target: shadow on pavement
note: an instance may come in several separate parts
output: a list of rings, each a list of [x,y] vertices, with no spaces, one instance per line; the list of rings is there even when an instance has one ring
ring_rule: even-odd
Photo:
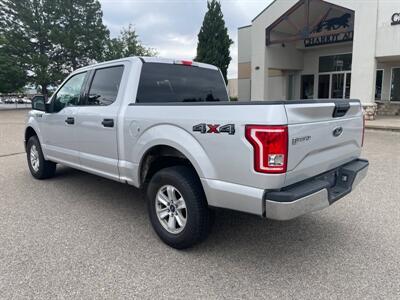
[[[194,248],[186,250],[185,253],[199,254],[213,252],[224,256],[224,259],[236,260],[239,256],[242,260],[247,258],[255,263],[255,259],[259,262],[283,262],[291,259],[296,260],[303,256],[305,260],[312,261],[314,255],[318,255],[319,262],[324,256],[328,257],[332,249],[339,247],[341,243],[345,243],[351,229],[345,227],[346,225],[322,213],[310,214],[290,221],[282,222],[267,220],[260,217],[227,210],[215,210],[216,217],[212,232],[207,240]],[[134,187],[109,180],[66,167],[57,167],[57,173],[55,177],[49,180],[65,193],[77,193],[75,199],[84,198],[84,202],[90,200],[96,207],[105,205],[107,210],[112,210],[111,215],[125,218],[135,226],[143,226],[143,223],[135,224],[140,216],[147,215],[144,193]],[[158,239],[154,233],[151,238]]]

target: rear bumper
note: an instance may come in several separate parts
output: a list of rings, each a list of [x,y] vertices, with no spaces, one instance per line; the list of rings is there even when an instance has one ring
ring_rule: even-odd
[[[265,214],[267,218],[277,220],[289,220],[307,213],[323,209],[331,205],[338,200],[351,192],[354,187],[360,183],[360,182],[367,174],[369,164],[367,160],[358,159],[323,174],[296,184],[284,188],[278,191],[268,191],[264,194],[265,210]]]

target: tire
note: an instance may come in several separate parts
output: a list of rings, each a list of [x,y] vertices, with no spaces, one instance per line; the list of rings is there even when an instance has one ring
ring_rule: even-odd
[[[43,154],[40,143],[36,135],[29,138],[27,145],[27,159],[29,168],[31,173],[34,178],[39,179],[46,179],[54,176],[56,169],[56,163],[49,161],[45,160]]]
[[[155,231],[161,240],[168,245],[176,249],[183,249],[191,247],[203,241],[209,234],[212,222],[212,213],[209,209],[207,203],[200,181],[196,174],[190,168],[183,166],[176,166],[163,169],[156,173],[150,180],[147,190],[147,198],[148,211],[151,223]],[[170,193],[174,202],[172,207],[170,201],[167,206],[163,202],[171,200]],[[176,230],[170,224],[170,219],[175,224]],[[176,215],[171,217],[171,213]]]

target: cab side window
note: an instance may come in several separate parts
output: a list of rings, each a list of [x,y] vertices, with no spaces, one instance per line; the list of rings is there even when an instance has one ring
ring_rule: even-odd
[[[85,78],[87,72],[83,72],[75,75],[68,80],[57,93],[55,96],[53,110],[55,112],[61,111],[64,107],[71,106],[77,106],[79,103],[81,91]]]
[[[101,106],[106,106],[112,104],[116,100],[122,76],[124,67],[122,66],[116,66],[96,70],[92,81],[90,87],[88,97],[88,105]]]

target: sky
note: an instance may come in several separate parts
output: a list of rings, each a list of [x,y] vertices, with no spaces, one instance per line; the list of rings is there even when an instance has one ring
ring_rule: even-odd
[[[112,37],[116,37],[123,27],[127,28],[129,24],[133,25],[140,39],[145,46],[155,48],[160,57],[183,59],[192,59],[196,56],[197,36],[203,21],[204,16],[207,10],[207,0],[100,0],[103,12],[103,21],[110,31]],[[228,78],[237,78],[237,28],[243,26],[251,24],[251,20],[272,2],[272,0],[221,0],[222,11],[229,35],[234,42],[230,50],[232,59],[228,72]]]

